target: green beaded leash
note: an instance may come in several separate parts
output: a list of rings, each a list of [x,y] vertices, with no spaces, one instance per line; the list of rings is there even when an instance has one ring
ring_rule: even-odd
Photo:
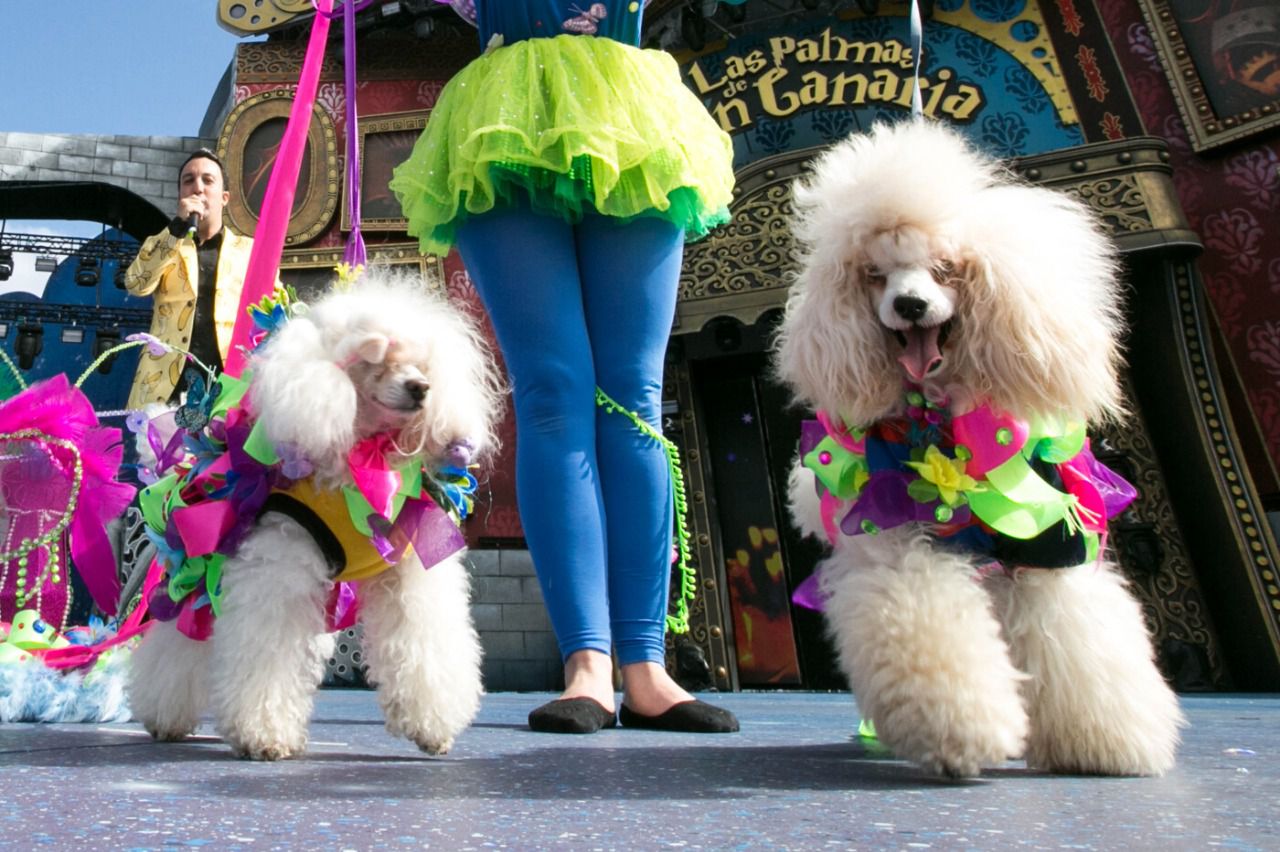
[[[596,404],[608,413],[620,413],[629,418],[639,431],[659,444],[666,455],[673,486],[673,503],[678,551],[678,572],[680,579],[680,590],[675,613],[666,616],[666,625],[673,633],[682,634],[689,632],[688,605],[696,596],[696,570],[690,562],[689,537],[686,521],[687,505],[685,488],[678,449],[675,444],[642,419],[636,412],[628,410],[597,387],[595,393]]]

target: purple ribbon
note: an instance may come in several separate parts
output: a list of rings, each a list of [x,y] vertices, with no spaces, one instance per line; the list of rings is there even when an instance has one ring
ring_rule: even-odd
[[[406,499],[393,524],[380,515],[370,515],[368,522],[372,531],[371,542],[383,560],[392,565],[400,561],[409,547],[413,548],[425,568],[429,568],[466,547],[465,539],[451,517],[429,495],[423,494],[421,498]]]
[[[904,471],[877,471],[859,494],[851,509],[840,522],[840,528],[846,535],[857,535],[866,531],[863,527],[864,522],[871,522],[876,530],[889,529],[910,522],[934,522],[936,502],[922,503],[911,497],[907,490],[910,483],[917,477]],[[955,508],[950,524],[963,525],[970,521],[970,509],[966,504]]]
[[[146,438],[156,459],[154,469],[156,476],[162,476],[185,456],[184,431],[177,426],[173,412],[169,411],[149,420],[146,425]],[[168,435],[161,429],[162,425],[169,430]]]
[[[235,424],[228,423],[226,430],[227,450],[230,462],[230,469],[227,474],[227,485],[232,489],[227,499],[234,508],[235,522],[220,540],[217,552],[229,555],[237,553],[242,543],[255,526],[260,511],[272,491],[276,477],[274,472],[246,452],[244,446],[252,429],[247,417],[240,417]]]
[[[1112,518],[1124,511],[1138,496],[1134,486],[1110,468],[1098,461],[1087,443],[1078,457],[1083,459],[1104,504],[1107,518]]]
[[[360,209],[361,205],[360,169],[358,151],[358,120],[356,100],[356,50],[354,20],[357,9],[355,0],[345,0],[346,10],[344,17],[344,49],[346,104],[346,144],[347,154],[346,171],[348,190],[347,204],[351,229],[344,253],[344,261],[352,267],[367,264],[367,254],[361,231]],[[366,0],[365,7],[372,0]]]
[[[815,419],[802,420],[799,447],[799,452],[801,459],[818,446],[827,435],[826,430],[822,423]]]
[[[345,116],[346,120],[346,161],[345,170],[348,193],[346,203],[351,228],[342,261],[353,267],[367,264],[367,254],[361,231],[360,206],[361,189],[358,144],[358,117],[356,101],[356,60],[355,15],[369,6],[374,0],[343,0],[344,9],[327,12],[316,6],[317,13],[329,19],[343,16],[344,32],[344,84],[346,96]]]
[[[821,612],[825,609],[825,599],[821,590],[818,571],[814,571],[796,587],[791,598],[792,602],[808,609]]]

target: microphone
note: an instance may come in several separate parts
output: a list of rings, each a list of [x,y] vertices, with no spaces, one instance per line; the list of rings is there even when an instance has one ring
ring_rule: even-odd
[[[186,236],[188,238],[194,239],[199,221],[200,217],[199,213],[195,212],[192,212],[187,219],[188,228]]]

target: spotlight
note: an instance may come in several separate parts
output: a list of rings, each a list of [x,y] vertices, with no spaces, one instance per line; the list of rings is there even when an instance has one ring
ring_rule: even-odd
[[[119,261],[114,276],[114,284],[117,289],[126,290],[126,277],[127,269],[123,261]]]
[[[98,258],[88,257],[80,257],[79,264],[75,276],[75,283],[80,286],[89,287],[94,287],[98,284],[100,277],[99,269],[100,265]]]
[[[95,360],[113,347],[120,343],[120,331],[116,328],[103,328],[97,330],[93,347],[93,355]],[[98,372],[102,374],[109,373],[117,356],[113,354],[102,362],[98,368]]]
[[[43,347],[43,327],[37,323],[22,323],[18,329],[18,333],[14,346],[19,368],[23,370],[28,370],[32,368]]]
[[[0,249],[0,281],[7,281],[11,276],[14,270],[12,250],[7,249]]]
[[[34,264],[36,271],[43,272],[52,272],[56,270],[57,266],[57,261],[55,257],[47,255],[38,255]]]

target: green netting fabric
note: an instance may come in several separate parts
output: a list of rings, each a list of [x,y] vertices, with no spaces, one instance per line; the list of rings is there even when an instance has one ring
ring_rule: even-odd
[[[639,49],[603,38],[560,36],[526,40],[493,51],[472,62],[447,84],[410,158],[396,169],[390,185],[424,251],[442,253],[453,244],[456,227],[463,218],[524,198],[538,211],[577,222],[587,208],[622,219],[651,214],[674,222],[692,241],[727,219],[733,181],[731,142],[694,95],[681,83],[677,63],[665,52]]]

